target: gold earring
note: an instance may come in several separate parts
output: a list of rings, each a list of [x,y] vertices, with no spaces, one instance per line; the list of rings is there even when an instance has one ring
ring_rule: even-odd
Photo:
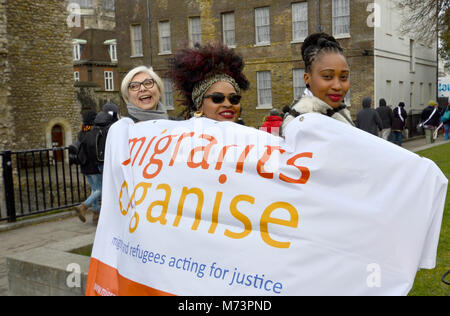
[[[198,111],[194,113],[194,117],[198,118],[203,116],[204,115],[202,111]]]

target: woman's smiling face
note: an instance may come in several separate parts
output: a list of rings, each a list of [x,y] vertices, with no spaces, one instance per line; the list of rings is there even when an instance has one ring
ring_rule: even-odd
[[[161,95],[159,88],[155,81],[153,81],[153,87],[147,88],[142,84],[140,85],[138,90],[135,91],[130,88],[128,90],[128,98],[131,103],[137,107],[141,109],[147,110],[151,110],[156,108],[159,101],[160,101]],[[153,80],[153,78],[147,73],[142,72],[135,75],[131,80],[130,84],[135,83],[142,83],[146,80],[150,79]]]
[[[305,74],[305,83],[309,84],[311,92],[317,97],[332,107],[337,108],[343,102],[350,87],[350,83],[349,79],[350,71],[345,57],[340,54],[327,52],[329,53],[321,53],[316,60],[312,64],[311,71]]]
[[[203,101],[200,109],[203,113],[205,117],[218,121],[229,121],[236,122],[239,116],[240,112],[240,103],[236,104],[232,104],[229,99],[229,97],[237,94],[235,89],[230,83],[221,81],[212,85],[209,90],[205,93],[205,97]],[[225,97],[222,103],[215,103],[212,97],[208,97],[215,94],[221,94]]]

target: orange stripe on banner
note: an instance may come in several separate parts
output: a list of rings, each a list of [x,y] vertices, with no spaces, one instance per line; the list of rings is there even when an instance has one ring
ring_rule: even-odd
[[[143,285],[128,279],[120,275],[117,269],[103,263],[95,258],[91,258],[90,263],[86,289],[86,296],[173,296],[173,294],[168,293]]]

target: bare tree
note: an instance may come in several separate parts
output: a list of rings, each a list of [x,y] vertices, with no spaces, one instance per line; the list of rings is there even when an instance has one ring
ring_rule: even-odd
[[[445,19],[446,14],[450,7],[450,0],[394,0],[395,5],[399,8],[403,15],[400,31],[402,35],[407,35],[412,38],[419,39],[426,44],[430,44],[436,40],[438,32],[440,35],[444,32],[448,30],[448,20]]]

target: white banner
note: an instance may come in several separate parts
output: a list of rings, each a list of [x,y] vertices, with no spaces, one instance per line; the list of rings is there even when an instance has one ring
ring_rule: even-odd
[[[360,130],[319,114],[307,114],[297,118],[287,126],[286,140],[252,128],[226,122],[218,122],[203,118],[179,122],[160,120],[134,124],[130,119],[122,119],[109,130],[103,182],[102,208],[91,260],[86,295],[405,295],[410,291],[418,268],[434,268],[448,181],[433,162]]]

